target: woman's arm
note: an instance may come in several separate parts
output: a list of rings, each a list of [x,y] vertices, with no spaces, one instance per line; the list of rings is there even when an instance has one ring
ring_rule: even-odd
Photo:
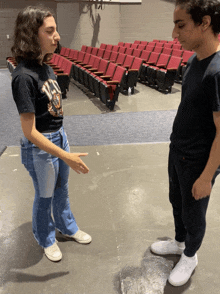
[[[82,173],[88,173],[89,169],[80,158],[80,156],[85,156],[89,154],[87,153],[69,153],[63,150],[54,144],[43,135],[40,132],[39,133],[35,127],[35,114],[33,113],[21,113],[20,116],[21,126],[25,137],[34,144],[41,149],[48,153],[61,159],[74,170],[79,174]]]

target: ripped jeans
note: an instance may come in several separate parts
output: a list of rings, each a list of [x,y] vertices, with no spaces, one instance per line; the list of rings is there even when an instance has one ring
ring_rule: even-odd
[[[57,229],[64,234],[71,235],[75,234],[79,230],[74,217],[71,211],[69,200],[68,188],[69,166],[62,160],[40,149],[26,138],[21,139],[21,158],[24,165],[32,178],[35,190],[35,197],[33,205],[32,226],[34,236],[40,246],[47,248],[55,243],[55,229]],[[58,131],[51,133],[43,133],[43,135],[53,143],[69,153],[69,145],[66,134],[62,126]]]

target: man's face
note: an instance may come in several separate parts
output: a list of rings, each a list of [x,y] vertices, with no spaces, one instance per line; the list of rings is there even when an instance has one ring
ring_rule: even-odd
[[[43,56],[44,56],[48,53],[54,53],[55,50],[60,39],[60,37],[57,31],[56,30],[56,25],[54,17],[50,16],[50,17],[45,18],[43,24],[39,29],[38,31],[38,35],[42,52]]]
[[[181,9],[178,5],[174,11],[174,21],[175,27],[174,27],[172,36],[175,38],[177,37],[179,41],[185,50],[190,50],[197,51],[197,48],[201,47],[202,36],[202,32],[201,25],[199,25],[195,24],[191,17],[191,15],[187,13],[185,9]]]

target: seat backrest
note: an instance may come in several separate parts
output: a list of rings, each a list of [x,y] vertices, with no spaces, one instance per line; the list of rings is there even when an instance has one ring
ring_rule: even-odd
[[[163,47],[164,45],[164,43],[162,43],[158,41],[159,42],[155,42],[155,47]]]
[[[171,55],[172,51],[172,48],[167,48],[165,47],[162,52],[164,54],[166,54]]]
[[[107,45],[103,43],[101,43],[100,48],[102,49],[106,49],[106,47]]]
[[[91,55],[89,60],[88,65],[93,67],[93,64],[95,60],[96,56],[95,55]]]
[[[70,48],[66,48],[65,53],[63,56],[65,57],[69,57],[70,52]]]
[[[124,54],[126,50],[126,47],[123,46],[119,46],[119,51],[117,52],[122,53]]]
[[[104,72],[105,73],[106,72],[109,61],[102,59],[101,59],[99,64],[98,71]]]
[[[59,60],[61,56],[56,54],[54,60],[54,62],[53,63],[57,65]]]
[[[174,43],[168,42],[170,43],[164,43],[164,48],[172,48],[173,44]]]
[[[182,58],[181,57],[171,56],[166,69],[169,70],[169,69],[178,70],[179,67],[182,61]]]
[[[105,59],[109,60],[111,53],[111,51],[109,50],[105,50],[103,57]]]
[[[154,47],[155,47],[156,44],[157,43],[152,41],[147,44]]]
[[[87,47],[85,52],[87,53],[91,53],[92,52],[92,48],[94,47],[89,46]]]
[[[89,62],[91,55],[92,54],[86,53],[85,53],[83,61],[83,63],[87,65]]]
[[[153,49],[153,52],[161,53],[163,49],[163,47],[158,46],[154,46],[156,47]]]
[[[159,42],[164,44],[168,42],[167,40],[159,40],[161,41]]]
[[[109,44],[108,44],[107,43],[106,50],[110,50],[111,52],[113,45]]]
[[[118,45],[114,45],[112,48],[112,51],[114,51],[118,52],[119,48],[119,46]]]
[[[141,44],[147,46],[148,45],[148,41],[141,41]]]
[[[93,68],[94,68],[98,69],[101,58],[97,56],[95,56],[95,59],[93,64]]]
[[[123,64],[126,56],[126,54],[120,53],[119,52],[116,62],[117,63]]]
[[[147,45],[141,44],[139,44],[137,48],[137,49],[141,50],[145,50],[146,46]]]
[[[133,43],[130,48],[137,49],[138,44]]]
[[[102,49],[99,48],[98,51],[97,56],[102,58],[104,54],[104,51],[106,50]]]
[[[173,48],[172,53],[173,56],[182,57],[183,51],[184,50],[174,49]]]
[[[124,42],[118,42],[118,46],[124,46]]]
[[[98,49],[100,48],[93,47],[91,53],[93,55],[97,55]]]
[[[124,47],[129,48],[131,47],[132,43],[126,42],[124,45]]]
[[[73,63],[71,61],[67,60],[65,60],[65,64],[66,64],[64,71],[64,73],[68,74],[69,77],[72,69]]]
[[[145,50],[150,51],[152,52],[154,48],[155,47],[151,45],[147,45]]]
[[[73,58],[74,54],[74,49],[70,49],[69,58]]]
[[[110,62],[116,62],[117,58],[119,54],[118,52],[114,51],[112,51],[109,59]]]
[[[72,49],[74,50],[73,57],[72,59],[77,59],[78,56],[80,51]]]
[[[78,61],[82,62],[85,54],[85,52],[81,51],[80,50],[77,58],[77,62]]]
[[[86,45],[82,45],[81,50],[81,51],[86,52],[87,46]]]
[[[134,44],[140,44],[142,42],[138,40],[136,40],[135,39]]]
[[[106,72],[105,75],[109,75],[109,76],[113,77],[115,71],[117,66],[115,63],[109,62],[109,64]]]
[[[64,55],[67,48],[66,47],[62,47],[60,51],[60,55],[64,56],[62,55]]]
[[[139,71],[143,62],[144,61],[140,58],[136,57],[135,58],[132,64],[131,69],[135,69]]]
[[[130,69],[135,58],[134,56],[130,55],[126,55],[126,57],[124,61],[122,66],[129,67]]]
[[[60,56],[60,58],[57,65],[58,65],[58,67],[62,69],[63,67],[63,63],[66,59],[64,57]]]
[[[183,63],[187,63],[188,59],[196,52],[192,51],[184,50],[183,53],[182,57],[182,61]]]
[[[170,57],[170,55],[164,54],[163,53],[161,54],[160,55],[157,61],[156,66],[157,66],[161,67],[166,68],[167,65],[169,61]]]
[[[133,48],[126,48],[125,54],[130,55],[132,55],[134,50]]]
[[[146,50],[143,50],[140,57],[144,62],[147,62],[151,54],[151,52]]]
[[[147,62],[148,64],[148,62],[152,64],[152,65],[156,65],[156,63],[158,59],[160,54],[156,52],[151,52],[151,54]]]
[[[113,76],[112,79],[114,81],[118,81],[119,83],[121,82],[126,70],[126,69],[120,66],[117,66]]]
[[[142,52],[140,49],[134,49],[133,54],[132,55],[136,57],[140,57],[140,56]]]
[[[179,51],[182,47],[181,44],[173,44],[173,49],[179,49]]]

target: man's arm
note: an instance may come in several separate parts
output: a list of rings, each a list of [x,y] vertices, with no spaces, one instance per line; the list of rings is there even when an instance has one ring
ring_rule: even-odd
[[[213,176],[220,164],[220,112],[214,112],[213,115],[214,122],[216,127],[216,133],[215,138],[212,145],[210,153],[209,158],[205,167],[205,168],[200,176],[193,185],[192,192],[193,197],[197,200],[209,196],[211,192],[211,187],[212,189],[211,183]]]
[[[21,126],[25,137],[34,144],[38,147],[46,152],[51,154],[61,159],[74,170],[79,174],[82,173],[88,173],[89,169],[88,168],[80,158],[80,156],[85,156],[88,154],[86,153],[69,153],[60,148],[54,144],[43,135],[39,132],[37,130],[35,127],[35,114],[33,113],[22,113],[20,116]]]

